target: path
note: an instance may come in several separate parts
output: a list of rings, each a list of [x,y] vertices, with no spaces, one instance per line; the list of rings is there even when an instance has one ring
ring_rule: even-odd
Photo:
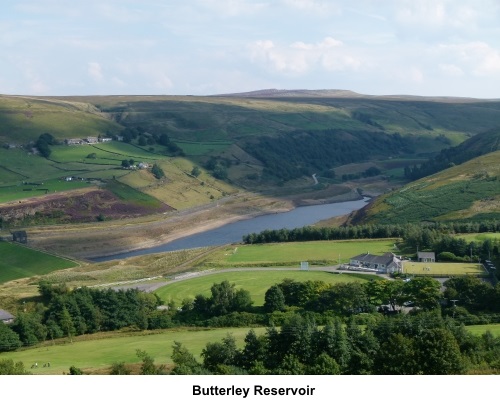
[[[249,271],[289,271],[293,270],[298,271],[306,271],[295,268],[285,267],[243,267],[239,268],[230,268],[217,270],[213,269],[208,270],[183,273],[174,276],[175,278],[165,281],[150,283],[142,283],[140,279],[136,285],[132,282],[126,285],[117,285],[111,288],[116,290],[129,289],[138,289],[145,292],[152,292],[163,286],[186,280],[187,279],[215,274],[230,272]],[[334,272],[354,274],[374,274],[386,278],[390,278],[390,276],[386,274],[378,274],[373,272],[338,270],[338,266],[326,266],[324,267],[313,267],[308,271],[317,271]]]
[[[315,183],[313,184],[317,185],[319,183],[316,176],[317,176],[317,174],[313,174],[312,177]]]

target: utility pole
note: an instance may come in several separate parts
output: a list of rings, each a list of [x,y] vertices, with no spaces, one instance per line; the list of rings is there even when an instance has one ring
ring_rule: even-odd
[[[453,302],[453,318],[455,317],[455,313],[456,303],[458,300],[456,299],[454,299],[449,301]]]

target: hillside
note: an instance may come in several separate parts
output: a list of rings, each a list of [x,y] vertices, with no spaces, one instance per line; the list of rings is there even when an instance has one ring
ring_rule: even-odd
[[[405,169],[405,174],[407,178],[414,180],[433,174],[454,165],[460,164],[474,158],[500,149],[500,129],[496,128],[479,134],[469,139],[468,139],[458,146],[444,149],[438,154],[420,166]]]
[[[47,132],[59,139],[78,137],[96,136],[102,134],[119,132],[122,127],[111,119],[107,114],[101,112],[93,105],[87,102],[73,102],[52,98],[47,98],[0,95],[0,146],[6,143],[18,145],[33,141],[41,134]]]
[[[118,198],[162,210],[166,206],[179,210],[201,206],[243,190],[300,203],[352,197],[359,194],[378,195],[405,184],[404,168],[416,166],[447,147],[475,141],[477,134],[500,126],[500,101],[450,98],[423,98],[407,96],[367,96],[343,90],[264,90],[250,93],[208,97],[173,96],[0,97],[0,187],[0,203],[23,201],[29,198],[43,199],[47,193],[63,193],[97,186],[107,188],[112,179],[136,191]],[[22,216],[14,221],[20,226],[36,223],[57,223],[75,208],[71,205],[62,207],[48,204],[42,214],[18,205],[16,213],[4,213],[4,220],[18,216],[19,211],[33,213],[26,221]],[[50,156],[42,157],[32,146],[41,134],[48,132],[56,141],[50,148]],[[118,139],[105,144],[63,145],[64,139],[100,136]],[[123,161],[148,164],[148,170],[132,170],[122,167]],[[127,209],[111,212],[101,208],[111,219],[127,216]],[[163,170],[165,178],[156,178],[150,170],[154,164]],[[99,217],[99,213],[89,210],[88,220]]]
[[[354,221],[368,223],[379,223],[383,224],[428,221],[496,219],[500,219],[500,149],[411,183],[400,189],[378,198],[357,215]]]

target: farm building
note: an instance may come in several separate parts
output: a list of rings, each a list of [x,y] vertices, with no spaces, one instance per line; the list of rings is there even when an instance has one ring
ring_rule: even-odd
[[[419,262],[435,262],[435,253],[433,252],[417,252],[418,263]]]
[[[66,139],[65,142],[68,145],[79,145],[83,143],[83,140],[78,138],[75,138],[71,139]]]
[[[112,138],[100,138],[100,142],[111,142],[112,140]]]
[[[12,236],[12,240],[15,242],[26,244],[28,240],[26,231],[22,230],[24,231],[15,231],[11,232]]]
[[[84,140],[89,144],[93,144],[98,143],[98,138],[96,137],[88,137]]]
[[[371,254],[367,253],[358,255],[350,259],[349,265],[352,266],[365,268],[375,270],[382,273],[393,273],[401,271],[401,260],[396,257],[393,253],[388,252],[381,256]]]
[[[13,322],[15,318],[13,315],[6,311],[2,309],[0,309],[0,321],[6,324],[12,323]]]

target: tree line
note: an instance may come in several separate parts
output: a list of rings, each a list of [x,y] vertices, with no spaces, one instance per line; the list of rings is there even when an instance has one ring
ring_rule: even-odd
[[[242,146],[248,153],[264,163],[264,176],[284,181],[294,179],[302,176],[325,171],[334,167],[356,162],[365,161],[369,158],[377,158],[412,152],[412,141],[408,138],[403,138],[399,133],[389,134],[379,131],[379,132],[356,130],[327,129],[327,130],[294,131],[284,135],[273,137],[261,136],[257,140]]]
[[[500,371],[500,340],[487,334],[482,337],[473,337],[460,325],[495,322],[500,319],[500,284],[493,286],[471,277],[453,278],[447,281],[442,292],[440,282],[428,277],[392,280],[373,278],[369,281],[331,284],[320,281],[296,281],[288,279],[269,287],[262,307],[253,306],[249,292],[226,281],[212,284],[210,296],[197,295],[194,299],[184,299],[180,306],[169,302],[165,309],[157,309],[161,302],[156,295],[132,289],[121,291],[80,288],[70,290],[63,285],[40,284],[39,288],[43,301],[29,311],[20,311],[13,325],[0,324],[0,351],[13,350],[50,339],[124,328],[147,329],[166,328],[182,325],[222,327],[233,326],[268,326],[266,334],[258,337],[252,331],[246,336],[244,349],[237,349],[234,339],[228,335],[222,342],[208,343],[202,353],[203,362],[198,362],[179,342],[174,346],[172,358],[175,363],[173,374],[458,374],[475,370]],[[138,352],[144,374],[167,373],[164,367],[155,365],[148,353]],[[113,374],[127,374],[128,370],[122,362],[112,366]],[[19,364],[5,363],[0,366],[15,373],[22,373]],[[400,311],[409,305],[415,307],[407,315]],[[75,368],[72,374],[82,371]]]

